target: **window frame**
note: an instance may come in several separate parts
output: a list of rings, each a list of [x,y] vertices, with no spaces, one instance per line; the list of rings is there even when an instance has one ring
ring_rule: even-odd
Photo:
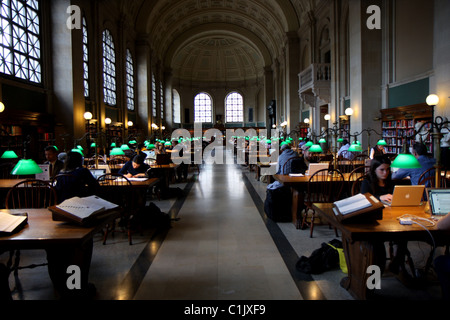
[[[212,97],[206,92],[199,92],[194,98],[194,123],[213,123],[213,106],[214,106]],[[206,101],[206,99],[200,99],[205,96],[208,97],[208,101],[210,101],[210,110],[197,110],[198,107],[205,107],[205,105],[202,105],[198,106],[197,101],[198,100],[202,101]],[[202,118],[199,119],[198,113],[200,113],[201,112],[210,112],[210,118],[209,122],[207,116],[204,117],[206,117],[206,121],[198,121],[204,119]]]
[[[125,72],[125,76],[126,98],[126,104],[128,112],[136,112],[136,92],[135,69],[135,65],[133,57],[131,52],[128,48],[126,51]],[[130,71],[131,68],[131,73]]]
[[[228,123],[244,123],[245,119],[244,97],[240,92],[236,91],[232,91],[227,94],[225,98],[225,122]],[[230,97],[231,99],[235,99],[232,95],[238,95],[242,103],[241,105],[233,104],[230,105],[229,101]],[[230,107],[232,108],[231,112],[238,112],[239,114],[237,115],[238,121],[234,121],[236,119],[233,114],[229,117],[229,111]],[[236,105],[238,109],[236,111],[235,109]]]
[[[117,107],[117,64],[117,57],[115,48],[114,37],[109,29],[105,29],[102,33],[102,54],[103,66],[102,70],[103,76],[103,91],[104,95],[103,100],[105,104],[111,107]],[[106,85],[113,85],[112,89]],[[106,42],[110,39],[109,43]],[[110,96],[108,93],[113,94]],[[109,48],[109,51],[105,50]],[[107,67],[111,66],[111,68]]]

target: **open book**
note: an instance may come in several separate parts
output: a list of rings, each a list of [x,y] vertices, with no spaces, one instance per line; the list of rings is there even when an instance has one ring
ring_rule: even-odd
[[[341,200],[334,202],[335,205],[341,214],[344,215],[360,210],[367,208],[371,206],[371,202],[362,194],[361,193],[354,196]]]
[[[363,194],[358,194],[354,196],[341,200],[334,202],[333,210],[335,214],[338,221],[353,222],[365,222],[382,219],[384,206],[379,200],[369,193]]]
[[[60,204],[55,206],[49,207],[49,210],[52,211],[52,218],[56,221],[69,221],[84,225],[91,222],[93,220],[101,218],[112,210],[117,208],[120,206],[100,198],[94,195],[95,196],[83,197],[85,198],[74,197],[66,200]]]
[[[13,233],[17,231],[27,223],[27,216],[25,215],[14,215],[4,212],[0,212],[0,233]]]

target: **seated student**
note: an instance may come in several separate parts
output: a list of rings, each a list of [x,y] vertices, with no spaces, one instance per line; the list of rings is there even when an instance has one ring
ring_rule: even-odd
[[[300,158],[298,154],[298,153],[291,149],[291,147],[287,144],[286,144],[282,146],[280,150],[281,154],[279,155],[276,174],[279,175],[292,173],[292,161],[287,161],[293,158]],[[267,185],[267,189],[271,190],[278,189],[283,187],[283,184],[278,181],[275,181],[274,183]]]
[[[372,159],[373,159],[378,156],[382,156],[386,154],[386,151],[383,145],[379,145],[377,144],[376,146],[371,148],[369,158]]]
[[[145,154],[138,154],[133,157],[133,160],[129,161],[120,169],[119,174],[123,175],[127,178],[134,178],[147,177],[147,172],[150,168],[148,164],[144,163],[145,158]]]
[[[58,159],[58,153],[57,149],[53,146],[47,146],[44,151],[45,152],[45,156],[47,161],[43,164],[48,164],[49,166],[49,170],[50,178],[52,178],[56,176],[64,167],[64,162]]]
[[[338,157],[341,157],[348,160],[352,160],[354,155],[353,154],[353,153],[348,151],[349,147],[350,149],[350,143],[347,141],[349,140],[344,139],[342,143],[342,145],[338,152]]]
[[[361,193],[369,193],[376,197],[379,201],[391,202],[394,186],[390,169],[391,161],[387,156],[376,156],[371,162],[370,169],[367,178],[362,181],[361,188]]]
[[[58,197],[58,203],[76,196],[83,197],[96,194],[98,190],[99,184],[88,169],[83,167],[83,158],[81,154],[77,152],[68,152],[64,168],[59,174],[68,174],[71,176],[63,176],[58,179],[55,186]]]
[[[450,255],[441,255],[434,260],[434,265],[437,276],[441,286],[442,292],[442,296],[444,300],[450,300]],[[436,227],[440,230],[444,230],[449,231],[450,229],[450,213],[439,220]]]
[[[426,146],[422,143],[415,143],[412,149],[412,153],[417,160],[421,164],[422,168],[412,169],[400,169],[392,175],[392,179],[401,179],[409,177],[412,185],[418,185],[419,179],[423,172],[429,169],[434,167],[436,160],[433,158],[429,158],[427,155],[428,152]],[[430,173],[430,177],[434,175],[434,172],[434,171]]]

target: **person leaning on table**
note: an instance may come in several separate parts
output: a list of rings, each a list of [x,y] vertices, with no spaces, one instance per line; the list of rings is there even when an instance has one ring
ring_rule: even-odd
[[[434,260],[434,267],[440,283],[442,291],[442,296],[444,300],[450,300],[450,255],[442,255],[438,257]],[[450,213],[445,216],[445,217],[441,218],[437,224],[437,227],[439,230],[450,231]]]
[[[144,162],[146,155],[145,153],[141,153],[136,155],[135,155],[132,160],[127,162],[121,169],[119,172],[119,174],[123,175],[127,178],[140,178],[147,177],[147,171],[148,171],[150,167]]]
[[[391,163],[390,159],[386,156],[376,156],[371,162],[370,169],[367,178],[362,181],[361,188],[361,193],[369,193],[376,197],[379,201],[391,202],[394,185],[392,178],[390,167]]]

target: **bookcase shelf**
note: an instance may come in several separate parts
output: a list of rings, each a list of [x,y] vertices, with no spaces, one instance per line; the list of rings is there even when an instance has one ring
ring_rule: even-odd
[[[399,155],[402,151],[406,139],[407,147],[411,147],[414,143],[416,138],[415,134],[417,134],[416,130],[419,123],[425,123],[432,119],[432,112],[430,107],[425,104],[415,105],[381,110],[382,116],[382,137],[388,143],[385,147],[386,151],[389,155]],[[427,147],[429,153],[433,152],[433,145],[431,135],[428,135],[423,142]],[[427,124],[424,128],[429,129],[431,125]]]

